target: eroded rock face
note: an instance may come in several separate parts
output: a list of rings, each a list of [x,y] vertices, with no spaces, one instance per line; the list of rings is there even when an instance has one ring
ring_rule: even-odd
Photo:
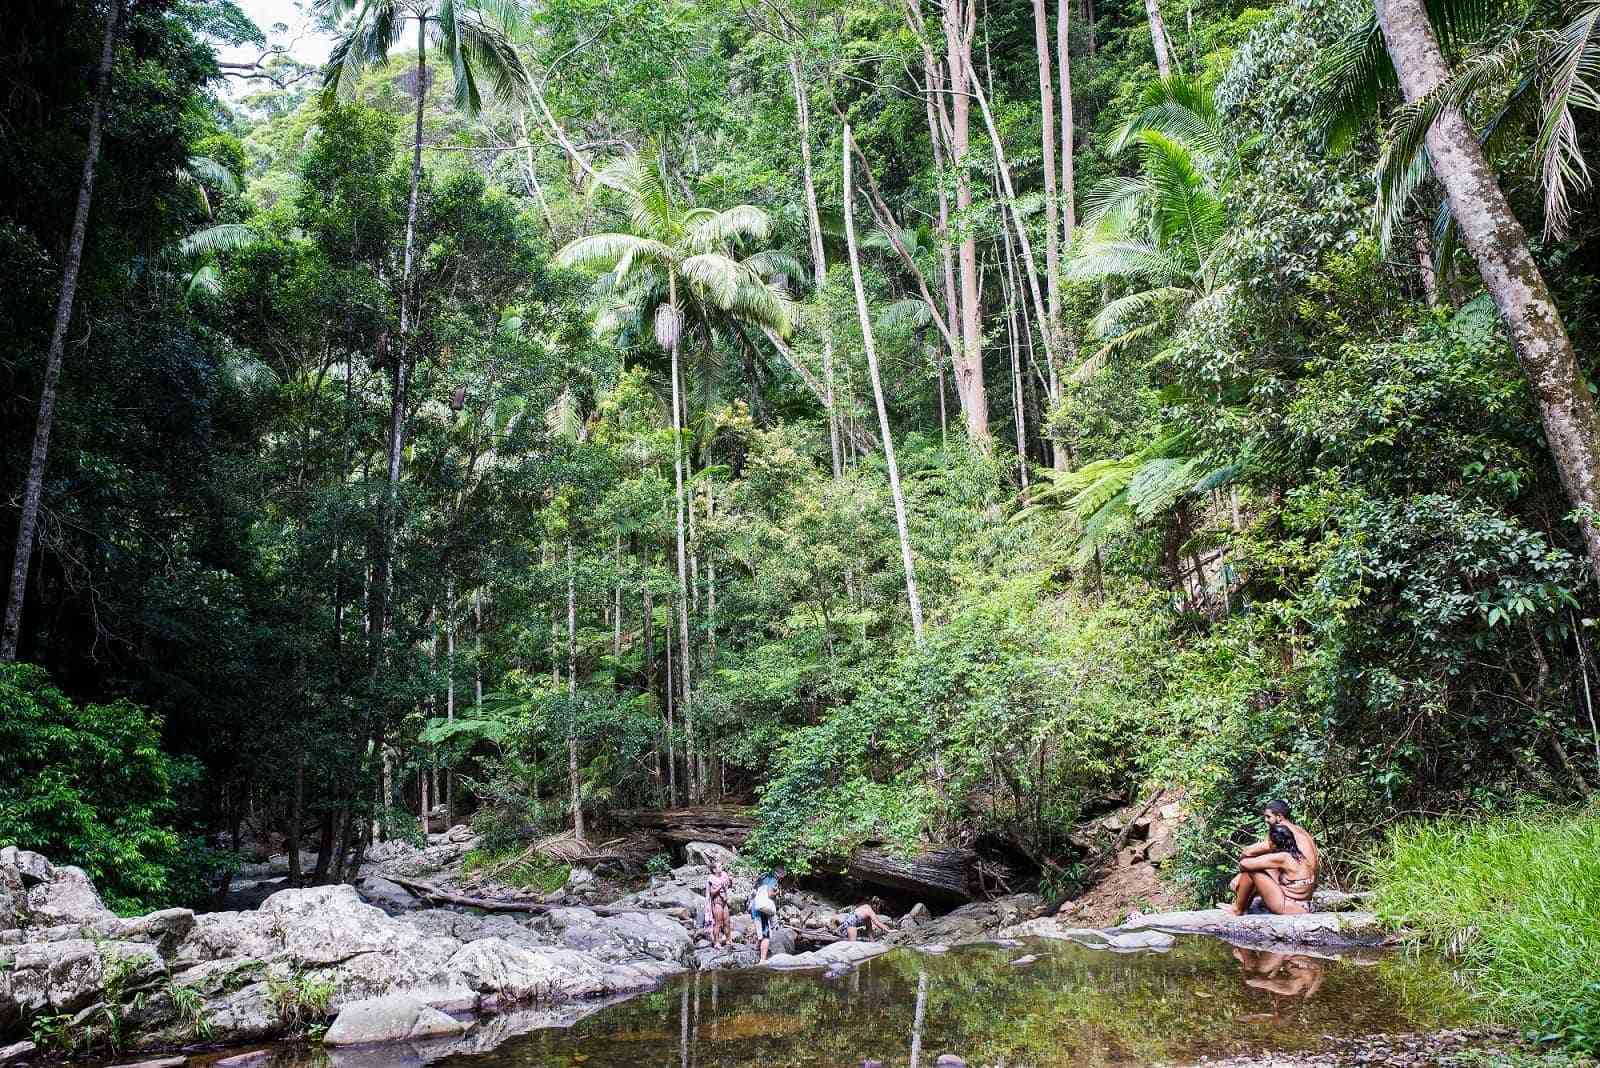
[[[41,881],[28,890],[27,907],[30,923],[36,926],[46,926],[62,924],[91,924],[99,921],[116,919],[115,915],[105,904],[84,871],[78,867],[62,866],[52,868],[48,880]]]

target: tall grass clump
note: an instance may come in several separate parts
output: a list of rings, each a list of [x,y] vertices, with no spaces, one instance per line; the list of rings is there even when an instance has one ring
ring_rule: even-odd
[[[1404,825],[1393,830],[1372,866],[1377,909],[1384,919],[1416,932],[1424,941],[1453,955],[1465,968],[1478,995],[1493,1015],[1538,1028],[1543,1036],[1588,1053],[1600,1052],[1600,808],[1593,807],[1572,816],[1527,815]]]

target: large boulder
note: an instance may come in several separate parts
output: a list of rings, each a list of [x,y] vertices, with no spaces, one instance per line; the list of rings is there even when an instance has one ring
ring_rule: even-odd
[[[27,915],[27,894],[19,872],[15,867],[0,863],[0,932],[15,930],[21,926]]]
[[[69,866],[56,866],[51,869],[49,879],[38,883],[28,890],[27,907],[30,924],[37,926],[48,926],[61,924],[92,924],[99,921],[116,919],[115,914],[106,906],[85,872],[80,868]]]
[[[524,948],[539,948],[552,945],[553,941],[513,915],[501,914],[480,915],[448,909],[425,909],[405,914],[404,920],[428,936],[453,938],[462,944],[490,937],[498,937]]]
[[[466,1025],[413,996],[398,994],[352,1002],[341,1009],[337,1017],[324,1036],[324,1044],[333,1046],[354,1045],[462,1034],[466,1029]]]
[[[714,860],[722,863],[725,870],[731,870],[738,858],[733,850],[721,845],[707,842],[691,842],[684,848],[688,864],[709,866]]]
[[[108,982],[113,979],[122,990],[130,993],[165,973],[165,964],[154,946],[141,943],[98,942],[87,939],[27,943],[5,950],[0,959],[0,969],[8,973],[6,997],[24,1014],[78,1012],[102,999]]]
[[[673,962],[687,966],[693,963],[693,941],[688,931],[674,919],[659,913],[643,912],[601,917],[586,909],[561,909],[559,918],[553,918],[552,925],[559,923],[559,935],[563,946],[592,954],[600,959],[614,963],[626,963],[646,959]]]
[[[795,970],[820,968],[829,969],[850,968],[872,957],[888,952],[892,947],[882,942],[870,941],[841,941],[804,953],[773,954],[765,963],[765,967],[778,970]]]
[[[1281,915],[1267,913],[1236,916],[1223,908],[1144,915],[1131,919],[1115,930],[1125,933],[1155,931],[1176,934],[1194,933],[1218,936],[1236,944],[1353,948],[1383,944],[1390,936],[1372,912],[1358,911]]]
[[[482,996],[508,1002],[532,1000],[561,1000],[590,997],[648,988],[656,982],[652,975],[625,965],[607,965],[592,956],[568,949],[527,950],[494,937],[475,941],[462,948],[447,964],[444,972],[453,981],[458,981]]]

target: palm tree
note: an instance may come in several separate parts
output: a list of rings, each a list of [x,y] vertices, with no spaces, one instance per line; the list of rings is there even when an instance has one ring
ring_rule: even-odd
[[[101,143],[103,118],[110,95],[115,48],[123,5],[122,0],[113,0],[105,23],[97,73],[97,83],[75,213],[65,259],[52,336],[48,351],[28,472],[25,482],[3,624],[0,628],[0,663],[16,660],[22,610],[53,423],[57,387],[64,358],[65,337],[71,321]]]
[[[1500,313],[1537,406],[1561,481],[1577,516],[1592,571],[1600,577],[1600,424],[1563,320],[1479,136],[1462,109],[1463,86],[1471,79],[1453,77],[1445,49],[1474,39],[1496,14],[1498,6],[1478,0],[1376,0],[1374,16],[1331,59],[1325,71],[1330,107],[1328,126],[1335,141],[1344,140],[1388,88],[1398,84],[1407,106],[1418,114],[1412,126],[1427,153],[1406,169],[1394,164],[1390,171],[1420,174],[1422,159],[1444,189],[1450,215]],[[1571,171],[1577,150],[1569,113],[1596,57],[1593,20],[1578,19],[1555,54],[1566,58],[1566,73],[1546,119],[1556,171]],[[1404,190],[1391,187],[1389,201],[1394,204]]]
[[[621,196],[632,230],[597,234],[570,242],[557,253],[556,262],[563,266],[604,270],[596,291],[609,303],[598,324],[603,331],[651,323],[655,343],[670,354],[675,480],[678,590],[680,706],[684,716],[690,799],[699,799],[691,694],[684,451],[682,441],[685,423],[680,351],[682,340],[692,332],[709,349],[719,322],[734,323],[767,330],[780,337],[790,333],[792,317],[789,299],[768,278],[791,265],[761,251],[738,259],[742,242],[766,238],[771,222],[764,210],[743,204],[720,211],[675,200],[658,150],[626,159],[597,175],[597,185]]]
[[[1080,365],[1072,376],[1081,379],[1095,372],[1111,352],[1162,330],[1181,326],[1225,297],[1229,287],[1220,284],[1214,257],[1226,228],[1225,183],[1217,181],[1205,165],[1207,157],[1188,144],[1152,127],[1136,132],[1131,139],[1140,146],[1141,170],[1139,177],[1110,179],[1090,194],[1085,222],[1089,235],[1067,262],[1065,276],[1078,281],[1122,280],[1133,284],[1133,291],[1107,304],[1090,324],[1105,344]],[[1136,217],[1148,217],[1148,231],[1140,235],[1133,226]]]
[[[387,619],[387,595],[390,548],[404,440],[404,414],[412,353],[408,345],[415,315],[414,273],[416,224],[422,163],[423,121],[428,76],[427,45],[432,40],[451,64],[456,108],[475,115],[482,107],[481,79],[487,79],[493,94],[507,99],[525,94],[530,79],[506,32],[525,20],[527,5],[520,0],[316,0],[316,11],[338,22],[348,21],[331,54],[324,78],[325,99],[353,92],[356,79],[367,66],[387,64],[390,50],[399,43],[409,22],[416,26],[416,73],[413,147],[399,304],[399,352],[394,353],[388,450],[388,484],[372,580],[373,602],[370,672],[377,673]]]

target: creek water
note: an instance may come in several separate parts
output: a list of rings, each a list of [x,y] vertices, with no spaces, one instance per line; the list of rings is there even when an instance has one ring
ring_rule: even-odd
[[[1119,955],[1058,942],[958,947],[940,955],[900,949],[839,977],[754,970],[684,975],[656,991],[599,1009],[567,1026],[531,1031],[484,1053],[423,1053],[438,1068],[853,1068],[872,1058],[891,1068],[931,1068],[940,1053],[955,1053],[974,1065],[1051,1068],[1196,1062],[1200,1057],[1314,1049],[1337,1037],[1411,1032],[1453,1026],[1469,1015],[1465,997],[1439,962],[1415,956],[1367,953],[1338,959],[1237,949],[1214,939],[1190,937],[1166,952]],[[389,1064],[417,1063],[398,1055]]]

